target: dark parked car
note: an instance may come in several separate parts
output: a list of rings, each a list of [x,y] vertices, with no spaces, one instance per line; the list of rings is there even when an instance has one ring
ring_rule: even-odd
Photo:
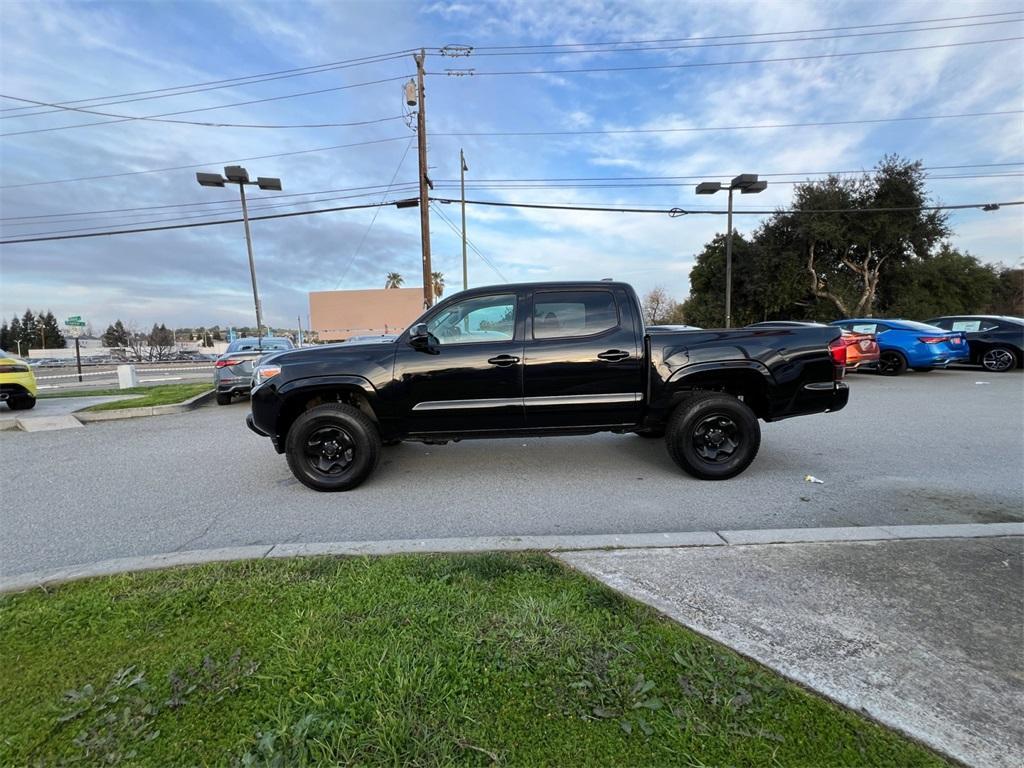
[[[1003,372],[1024,366],[1024,318],[1005,316],[983,315],[960,315],[934,318],[927,323],[949,331],[958,331],[966,334],[970,352],[970,362],[980,365],[992,372]]]
[[[268,353],[294,349],[294,345],[288,338],[263,337],[261,338],[241,338],[231,342],[224,354],[217,358],[214,365],[214,381],[216,389],[216,400],[219,405],[228,405],[234,395],[247,395],[250,390],[254,362]]]
[[[249,428],[270,438],[277,451],[285,454],[295,478],[315,490],[350,490],[368,477],[378,460],[382,443],[408,439],[431,443],[468,438],[585,434],[607,431],[665,438],[670,456],[685,472],[709,480],[737,476],[753,461],[760,444],[759,422],[842,409],[849,398],[844,376],[845,352],[837,327],[746,329],[646,333],[637,296],[627,283],[600,282],[502,285],[463,291],[429,309],[395,343],[320,346],[279,353],[261,360],[254,370]]]

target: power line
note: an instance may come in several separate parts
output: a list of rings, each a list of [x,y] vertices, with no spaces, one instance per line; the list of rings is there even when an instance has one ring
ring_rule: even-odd
[[[156,122],[200,126],[204,127],[237,128],[312,128],[361,126],[380,123],[395,120],[404,119],[404,115],[393,116],[346,123],[296,124],[283,125],[261,124],[243,124],[181,120],[152,117],[138,117],[97,111],[90,109],[64,106],[0,93],[0,98],[46,106],[58,106],[57,111],[68,111],[110,117],[120,118],[117,122],[139,120],[149,122]],[[44,132],[50,130],[58,130],[62,128],[50,128],[4,134],[0,136],[15,135],[22,133]],[[85,125],[101,124],[105,123],[92,123]]]
[[[309,75],[373,63],[379,63],[401,59],[415,52],[414,48],[375,56],[328,63],[253,75],[154,89],[56,102],[57,106],[79,105],[91,102],[101,102],[90,106],[103,106],[170,97],[288,78]],[[55,109],[25,113],[33,107],[13,107],[0,109],[0,119],[53,113],[61,110]],[[4,115],[4,113],[18,112],[22,114]],[[108,101],[112,99],[122,99],[118,101]]]
[[[1019,36],[1001,38],[936,44],[908,47],[781,57],[724,61],[718,62],[694,62],[679,64],[641,65],[621,67],[594,67],[567,69],[547,69],[492,71],[472,71],[471,76],[483,76],[565,74],[621,72],[648,70],[673,70],[751,64],[758,64],[841,58],[881,54],[919,51],[1017,41],[1024,38]],[[434,76],[450,74],[442,72],[427,72],[426,74]]]
[[[616,53],[683,50],[754,45],[768,45],[780,43],[818,41],[947,30],[1016,23],[1024,20],[1019,18],[969,23],[946,25],[908,29],[892,29],[833,35],[823,35],[810,37],[781,38],[766,40],[746,40],[708,43],[702,42],[683,42],[661,45],[648,45],[634,44],[641,47],[614,47],[559,50],[484,51],[479,53],[474,49],[470,55],[474,57],[558,55],[578,54]],[[609,45],[631,45],[627,43]]]
[[[279,153],[226,160],[211,161],[180,166],[80,177],[7,185],[0,185],[0,189],[8,189],[116,178],[144,174],[194,169],[206,166],[219,166],[234,163],[293,156],[392,142],[408,140],[408,135],[387,138]]]
[[[707,132],[721,130],[751,130],[775,128],[810,127],[825,127],[850,124],[878,124],[888,122],[920,121],[938,119],[963,119],[977,117],[1000,116],[1024,113],[1024,109],[1003,111],[939,115],[865,119],[861,120],[736,126],[712,126],[676,128],[638,128],[585,131],[522,131],[500,132],[455,132],[433,133],[434,136],[455,137],[503,137],[526,136],[627,134],[689,132]],[[0,189],[8,189],[86,181],[100,180],[152,173],[158,173],[266,159],[285,157],[402,140],[408,137],[403,136],[258,156],[214,161],[162,168],[6,185],[0,185]]]
[[[338,289],[358,255],[369,233],[372,229],[376,221],[381,209],[377,208],[374,213],[358,244],[343,271],[336,285],[335,290]],[[404,163],[415,137],[411,137],[408,142],[389,183],[382,196],[382,201],[390,192],[393,184]]]
[[[587,177],[527,178],[516,179],[512,178],[480,179],[476,181],[491,183],[496,182],[599,181],[616,180],[620,181],[635,180],[699,180],[711,178],[733,178],[736,173],[708,173],[706,174],[677,176]],[[877,173],[876,171],[860,169],[858,170],[842,170],[758,173],[759,177],[803,176],[820,175],[867,174]],[[1024,161],[1014,162],[984,163],[922,166],[921,170],[940,170],[1018,166],[1024,165]],[[437,179],[436,183],[458,183],[459,179]]]
[[[563,47],[598,46],[682,42],[690,40],[710,40],[733,39],[740,37],[760,37],[790,34],[799,34],[877,28],[901,25],[907,25],[999,17],[1018,14],[1022,11],[1009,11],[984,14],[869,24],[770,32],[691,37],[647,40],[609,41],[602,42],[523,45],[489,46],[474,46],[474,51]]]
[[[480,132],[461,131],[451,132],[433,132],[432,136],[459,137],[496,137],[601,135],[676,133],[813,127],[824,127],[844,125],[869,124],[946,119],[955,119],[1024,114],[1024,110],[997,111],[938,115],[933,115],[796,123],[757,124],[725,126],[702,126],[671,128],[633,128],[598,130],[524,131]]]
[[[0,133],[0,137],[9,137],[23,135],[67,130],[71,129],[137,121],[146,121],[186,114],[191,114],[195,113],[302,97],[404,80],[408,79],[409,75],[397,76],[370,81],[269,97],[213,106],[181,110],[153,115],[133,117],[124,117],[118,119],[75,124],[10,132]]]
[[[41,219],[80,216],[87,216],[140,211],[146,212],[170,208],[185,208],[199,206],[221,206],[230,205],[232,210],[240,208],[239,199],[213,200],[112,209],[95,210],[21,216],[0,217],[0,222],[7,221],[19,221],[29,219]],[[271,195],[247,196],[247,200],[258,201],[268,201],[291,197],[309,196],[342,192],[350,192],[385,189],[386,184],[373,185]],[[410,182],[399,186],[403,187],[417,184]]]
[[[478,200],[466,200],[466,204],[500,207],[572,211],[659,214],[675,217],[686,215],[726,215],[726,210],[687,210],[676,207],[670,208],[655,208],[566,205]],[[877,213],[924,211],[979,209],[993,210],[1003,207],[1024,205],[1023,200],[994,203],[977,203],[949,205],[805,210],[734,210],[733,215],[816,214]],[[0,245],[89,238],[202,227],[243,222],[241,218],[219,220],[75,234],[69,234],[0,240]],[[364,209],[394,205],[397,201],[384,202],[264,215],[249,217],[250,221],[278,219],[332,212]],[[462,202],[459,198],[430,198],[431,202],[447,204]],[[482,253],[473,249],[486,260]]]
[[[110,236],[177,229],[183,229],[237,223],[243,222],[243,218],[233,218],[221,220],[120,230],[112,230],[83,234],[73,234],[41,237],[0,240],[0,245],[34,242],[77,239],[105,236]],[[250,221],[277,219],[333,212],[364,209],[394,205],[395,201],[378,203],[369,203],[357,205],[336,207],[306,211],[292,212],[249,217]]]
[[[483,253],[467,236],[466,243],[503,281],[507,282],[507,279],[497,266],[486,256]],[[450,220],[437,204],[431,201],[431,207],[460,238],[464,236],[460,229]]]
[[[475,200],[466,199],[465,204],[499,207],[577,211],[658,214],[666,214],[676,216],[700,214],[707,215],[726,215],[728,210],[688,210],[680,208],[590,206]],[[1001,207],[1024,205],[1024,201],[1013,201],[1009,202],[959,204],[951,205],[921,206],[803,210],[784,209],[732,211],[734,215],[738,213],[749,215],[797,214],[801,215],[825,213],[878,213],[945,210],[980,209],[993,205]],[[449,204],[464,202],[459,198],[430,198],[436,202]]]
[[[143,224],[185,221],[224,214],[241,212],[240,206],[236,206],[209,211],[195,212],[174,212],[125,214],[126,218],[135,218],[148,215],[161,216],[161,218],[130,222],[116,223],[107,222],[96,226],[86,226],[60,230],[51,230],[43,232],[23,233],[19,236],[25,237],[97,230],[113,227],[136,226]],[[248,206],[249,210],[264,210],[317,204],[327,202],[373,196],[379,194],[375,191],[321,198],[313,200],[296,201],[274,204]],[[14,226],[20,227],[35,226],[42,223],[33,221],[3,225],[7,228]],[[64,220],[54,223],[61,225],[81,222],[87,224],[94,220]],[[393,189],[398,192],[412,191],[414,185],[404,185]]]
[[[621,176],[481,179],[466,181],[467,185],[474,189],[616,188],[689,186],[685,184],[662,184],[654,182],[682,182],[733,177],[737,173],[706,173],[697,175],[659,176]],[[225,199],[124,208],[4,217],[0,217],[0,222],[14,222],[10,226],[42,223],[36,220],[60,218],[65,220],[59,223],[68,223],[66,217],[118,214],[145,216],[164,209],[206,206],[228,206],[219,210],[206,210],[208,214],[239,210],[238,199]],[[389,184],[382,184],[250,197],[254,201],[273,201],[291,197],[311,197],[324,194],[363,192],[374,194],[382,190],[403,190],[416,186],[415,180],[394,186],[394,177]],[[803,177],[799,180],[779,180],[776,184],[806,184],[807,176],[874,175],[877,171],[861,169],[759,173],[761,178]],[[1012,162],[921,166],[922,171],[974,169],[1015,167],[1024,165],[1024,161]],[[928,180],[938,180],[1016,177],[1022,174],[1014,173],[926,175]],[[436,179],[436,188],[449,188],[460,183],[458,179]],[[298,201],[281,205],[302,205],[342,198],[324,198],[317,200]],[[570,182],[594,182],[594,184],[574,184]],[[252,209],[268,207],[257,205]]]

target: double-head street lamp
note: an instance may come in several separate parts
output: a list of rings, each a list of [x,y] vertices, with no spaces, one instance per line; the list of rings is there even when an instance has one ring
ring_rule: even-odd
[[[728,204],[726,250],[726,284],[725,307],[725,328],[731,328],[732,254],[733,229],[732,224],[733,200],[733,191],[738,190],[743,194],[759,193],[767,188],[767,181],[759,180],[757,174],[742,174],[737,176],[726,186],[718,182],[702,182],[696,186],[696,194],[713,194],[723,189],[728,190]]]
[[[263,338],[263,327],[261,305],[258,292],[251,237],[244,186],[249,185],[256,185],[262,190],[282,191],[282,187],[280,178],[264,177],[259,177],[254,181],[250,181],[247,170],[240,166],[226,166],[224,170],[224,176],[214,173],[197,172],[196,177],[199,185],[209,187],[223,187],[227,184],[238,184],[240,195],[255,309],[257,326],[257,338]]]

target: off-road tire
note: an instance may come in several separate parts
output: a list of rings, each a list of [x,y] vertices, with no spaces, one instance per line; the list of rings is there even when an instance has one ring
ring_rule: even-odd
[[[678,466],[694,477],[709,480],[724,480],[742,473],[756,457],[760,444],[761,434],[758,419],[749,406],[733,396],[715,392],[692,395],[677,406],[670,417],[666,433],[666,444],[669,454]],[[718,425],[724,423],[733,425],[727,431],[729,435],[728,439],[736,444],[731,455],[713,460],[700,454],[698,430],[706,428],[708,424]]]
[[[380,434],[374,422],[359,409],[343,403],[328,403],[306,411],[295,420],[287,434],[285,451],[289,467],[296,479],[312,489],[320,491],[347,491],[361,484],[372,472],[378,463],[382,448]],[[345,464],[337,470],[322,471],[311,457],[311,444],[316,442],[318,432],[328,435],[332,433],[343,434],[341,460]],[[316,461],[330,461],[320,456]],[[348,458],[349,449],[353,454]]]
[[[229,405],[232,401],[232,395],[229,393],[222,393],[218,392],[216,395],[216,401],[218,405]]]

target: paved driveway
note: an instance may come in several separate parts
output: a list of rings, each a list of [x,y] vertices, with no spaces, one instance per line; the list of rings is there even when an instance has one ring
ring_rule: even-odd
[[[402,445],[387,449],[378,470],[364,486],[345,494],[319,494],[298,484],[268,442],[243,426],[248,404],[206,407],[184,414],[91,425],[83,429],[44,433],[0,433],[0,451],[8,496],[26,501],[3,508],[0,573],[9,575],[99,560],[189,549],[275,543],[513,535],[629,533],[830,526],[990,522],[1024,519],[1021,461],[1024,456],[1024,377],[1017,373],[992,375],[977,371],[943,371],[891,379],[854,375],[850,405],[841,413],[804,417],[765,426],[760,456],[743,476],[726,482],[700,482],[681,473],[669,459],[662,443],[629,435],[463,442],[446,446]],[[822,486],[803,482],[808,472],[826,481]]]
[[[29,410],[14,411],[5,405],[0,405],[0,430],[14,429],[17,419],[28,419],[67,415],[77,410],[101,403],[121,399],[128,399],[132,395],[118,396],[59,398],[41,398],[37,400],[35,407]],[[17,451],[17,444],[12,444],[11,451]],[[3,445],[0,449],[6,451],[7,446]]]

